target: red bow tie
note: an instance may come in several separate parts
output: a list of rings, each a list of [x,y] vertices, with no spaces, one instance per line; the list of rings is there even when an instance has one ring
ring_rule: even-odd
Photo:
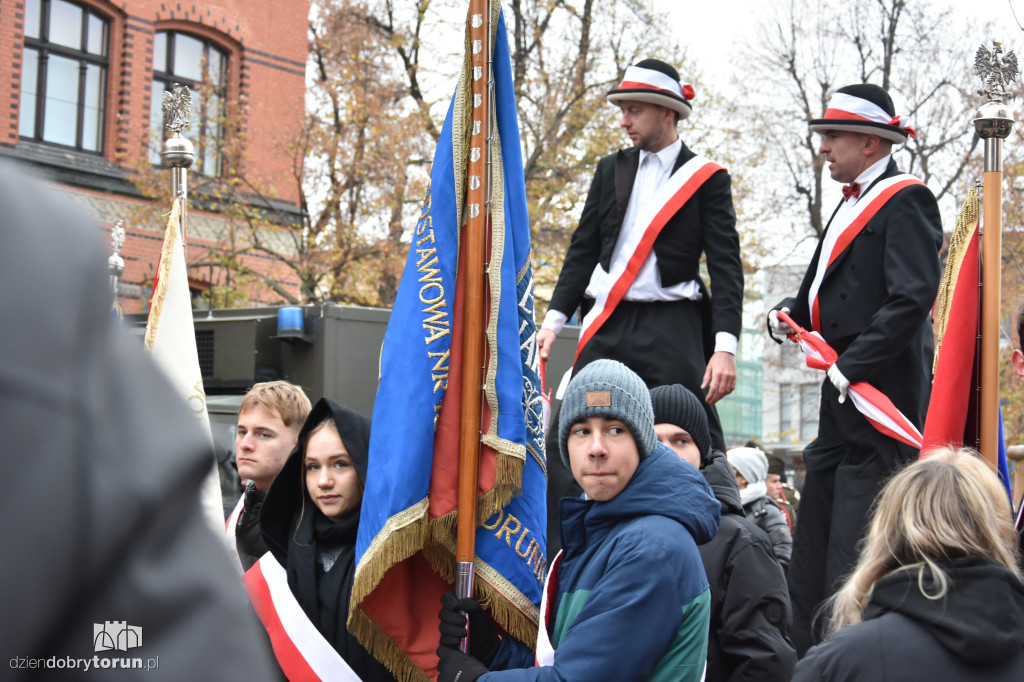
[[[843,186],[842,190],[844,198],[844,201],[849,199],[851,197],[859,197],[861,189],[859,183],[855,182]]]

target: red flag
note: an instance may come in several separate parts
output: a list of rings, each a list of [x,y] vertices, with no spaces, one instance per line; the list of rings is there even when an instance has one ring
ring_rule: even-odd
[[[951,238],[945,271],[939,292],[936,316],[938,320],[937,343],[931,397],[926,418],[922,452],[938,446],[963,444],[966,431],[972,423],[967,416],[976,408],[973,375],[979,313],[979,283],[978,232],[980,215],[977,191],[972,188],[966,199],[956,228]]]

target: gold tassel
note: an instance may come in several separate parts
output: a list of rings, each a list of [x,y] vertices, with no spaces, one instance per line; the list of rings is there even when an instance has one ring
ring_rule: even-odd
[[[401,682],[429,682],[430,678],[417,666],[409,658],[393,640],[385,634],[360,606],[356,606],[351,614],[347,624],[348,630],[379,661]]]
[[[948,321],[953,294],[962,264],[979,219],[980,209],[977,187],[968,191],[951,238],[947,254],[946,265],[940,285],[936,302],[935,314],[936,324],[936,339],[932,370],[934,374],[936,368],[942,341]]]

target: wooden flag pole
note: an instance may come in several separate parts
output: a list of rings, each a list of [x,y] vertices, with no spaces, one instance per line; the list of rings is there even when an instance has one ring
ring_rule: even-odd
[[[984,188],[981,285],[982,289],[980,355],[980,419],[979,450],[993,469],[997,468],[999,440],[999,359],[1001,274],[1001,216],[1002,196],[1001,187],[1003,171],[1002,140],[1009,136],[1013,125],[1013,119],[1005,102],[1009,96],[1005,88],[1006,84],[1014,81],[1017,75],[1016,61],[1009,53],[1006,59],[1001,58],[1002,48],[1000,43],[994,42],[992,52],[981,46],[976,55],[975,70],[983,82],[983,88],[977,92],[988,97],[989,101],[980,108],[974,121],[977,133],[984,141]]]
[[[980,452],[995,471],[998,455],[999,431],[999,324],[1001,296],[1000,288],[1001,274],[1001,189],[1002,171],[987,171],[990,158],[990,147],[997,147],[993,156],[997,156],[1000,139],[985,139],[986,171],[984,175],[984,223],[982,239],[982,267],[981,271],[982,293],[981,317],[980,410]]]
[[[490,93],[490,0],[471,0],[469,13],[471,62],[471,130],[463,247],[465,251],[463,342],[459,452],[458,503],[456,554],[456,591],[459,597],[472,597],[477,517],[479,462],[481,435],[481,406],[484,354],[486,249],[489,212],[489,155]],[[467,637],[463,646],[469,646]]]

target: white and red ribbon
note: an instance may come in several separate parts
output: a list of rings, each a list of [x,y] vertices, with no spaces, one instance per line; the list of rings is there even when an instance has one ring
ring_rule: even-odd
[[[916,131],[910,125],[910,119],[899,115],[891,116],[883,109],[877,105],[862,98],[842,93],[836,93],[830,100],[828,108],[825,113],[824,119],[861,120],[895,126],[907,131],[911,137],[916,137]]]
[[[225,531],[230,553],[235,560],[239,568],[243,569],[237,549],[236,531],[239,518],[244,507],[244,501],[245,497],[243,493],[225,523]]]
[[[552,561],[545,580],[539,614],[538,633],[535,660],[536,666],[551,666],[554,662],[554,648],[550,640],[549,629],[553,614],[551,612],[553,608],[557,589],[557,577],[558,569],[563,553],[561,549]]]
[[[669,220],[696,192],[709,177],[723,167],[699,155],[684,164],[672,174],[668,181],[658,189],[650,206],[641,207],[642,212],[636,222],[647,225],[636,244],[631,244],[631,233],[621,247],[632,254],[626,263],[613,266],[607,278],[613,282],[612,286],[599,293],[593,306],[583,320],[574,364],[585,346],[609,317],[628,291],[652,249],[656,239]]]
[[[286,571],[269,551],[243,577],[243,582],[257,615],[269,635],[274,653],[289,682],[359,682],[360,678],[308,618],[288,586]]]
[[[849,395],[854,405],[878,431],[916,448],[921,449],[923,437],[915,425],[893,404],[891,400],[867,382],[850,383]],[[807,357],[806,362],[809,367],[826,371],[834,365],[838,358],[838,354],[824,339],[818,332],[809,332],[798,324],[782,310],[777,310],[778,319],[788,324],[793,331],[789,338],[799,344]]]
[[[695,96],[691,84],[683,84],[664,73],[656,70],[635,66],[630,66],[626,70],[618,89],[648,89],[664,91],[686,100],[691,100]]]

